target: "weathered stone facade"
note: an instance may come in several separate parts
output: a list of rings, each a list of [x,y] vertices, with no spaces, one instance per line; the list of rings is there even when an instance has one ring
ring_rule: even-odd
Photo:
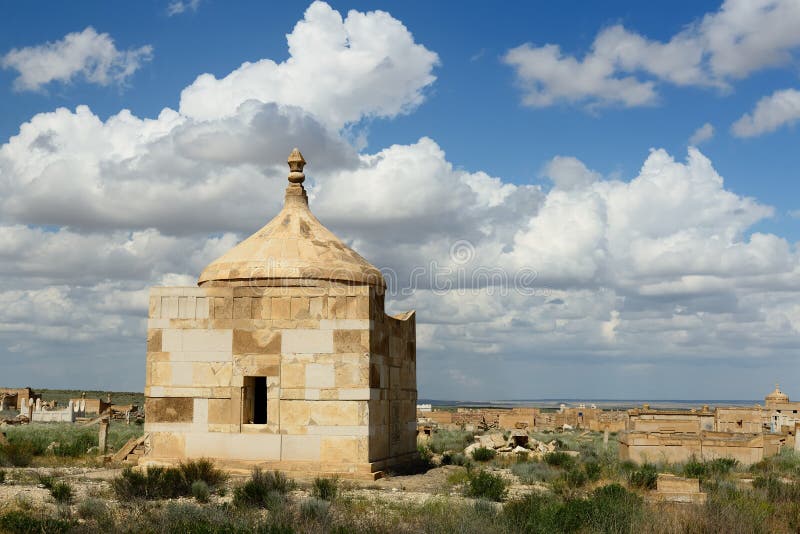
[[[265,227],[204,269],[197,288],[151,288],[148,326],[145,429],[150,436],[142,463],[172,462],[187,458],[209,457],[230,468],[257,466],[292,471],[373,477],[388,466],[407,460],[416,450],[416,376],[415,317],[413,311],[393,317],[384,314],[385,283],[379,271],[339,241],[310,214],[303,185],[302,156],[293,151],[285,208]]]

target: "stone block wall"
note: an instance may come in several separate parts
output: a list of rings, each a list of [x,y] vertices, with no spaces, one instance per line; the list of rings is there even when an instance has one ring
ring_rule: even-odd
[[[384,315],[382,298],[369,286],[331,284],[321,287],[248,287],[152,288],[148,332],[146,395],[146,431],[150,433],[149,451],[143,462],[170,461],[203,456],[227,461],[231,466],[260,464],[266,467],[314,472],[371,473],[415,451],[416,378],[413,315],[399,319]],[[253,377],[266,377],[266,422],[256,424],[250,416],[255,402],[250,384]]]
[[[671,434],[640,432],[623,432],[619,438],[619,455],[621,460],[630,460],[636,463],[684,463],[693,457],[703,461],[719,458],[734,458],[743,465],[750,465],[779,452],[782,446],[778,436],[721,432],[704,432],[693,434]]]

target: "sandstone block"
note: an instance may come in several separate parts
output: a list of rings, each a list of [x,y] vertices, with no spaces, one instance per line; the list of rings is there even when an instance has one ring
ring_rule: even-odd
[[[319,436],[298,436],[282,435],[281,459],[291,461],[296,460],[315,461],[319,461],[321,457],[321,440]]]
[[[175,397],[173,398],[147,398],[145,401],[145,410],[147,414],[148,422],[157,423],[190,423],[193,421],[194,399],[186,397]]]
[[[316,319],[324,319],[327,315],[327,297],[311,297],[309,300],[309,317]]]
[[[282,337],[281,352],[285,354],[305,353],[307,354],[330,353],[334,352],[333,339],[333,331],[327,330],[301,329],[294,330],[283,330]]]
[[[254,300],[249,297],[234,297],[233,302],[233,319],[252,319],[251,301]]]
[[[235,329],[233,332],[233,354],[281,354],[282,339],[281,332],[269,329],[259,330],[245,330]]]
[[[214,319],[233,319],[233,309],[232,298],[224,297],[214,297]]]
[[[271,300],[271,319],[291,319],[291,297],[273,297]]]
[[[331,388],[335,386],[335,369],[333,364],[327,364],[310,363],[305,365],[305,388]]]
[[[230,351],[232,346],[232,330],[184,330],[182,343],[184,351]]]
[[[292,297],[290,304],[290,319],[309,319],[309,297]]]

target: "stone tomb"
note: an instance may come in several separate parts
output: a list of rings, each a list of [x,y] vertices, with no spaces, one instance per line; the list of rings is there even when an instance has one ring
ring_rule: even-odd
[[[284,208],[270,223],[208,266],[199,277],[198,287],[155,287],[150,291],[145,398],[147,443],[140,464],[171,463],[190,458],[208,457],[227,468],[248,468],[252,466],[315,474],[326,473],[373,479],[389,466],[408,461],[416,451],[416,405],[415,319],[413,311],[392,317],[384,313],[385,282],[379,271],[328,231],[312,214],[302,185],[304,160],[296,149],[289,158],[290,172]]]

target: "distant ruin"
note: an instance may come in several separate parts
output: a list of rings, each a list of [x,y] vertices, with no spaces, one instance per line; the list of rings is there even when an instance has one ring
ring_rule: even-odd
[[[409,460],[416,451],[416,359],[414,311],[391,317],[384,313],[385,280],[380,272],[323,226],[310,211],[303,184],[305,159],[295,148],[288,160],[290,170],[283,209],[271,222],[206,267],[199,278],[197,288],[164,287],[151,289],[147,341],[145,453],[139,462],[144,465],[175,462],[188,458],[207,457],[228,468],[264,467],[292,471],[373,478],[386,468]]]
[[[800,420],[798,413],[800,403],[792,402],[776,385],[775,390],[766,396],[764,406],[758,405],[751,407],[719,407],[712,411],[706,405],[700,410],[652,410],[646,405],[628,412],[628,423],[626,431],[619,436],[621,459],[639,463],[650,462],[684,462],[692,458],[705,461],[717,458],[732,458],[744,465],[749,465],[779,453],[784,448],[797,448],[796,430]]]

